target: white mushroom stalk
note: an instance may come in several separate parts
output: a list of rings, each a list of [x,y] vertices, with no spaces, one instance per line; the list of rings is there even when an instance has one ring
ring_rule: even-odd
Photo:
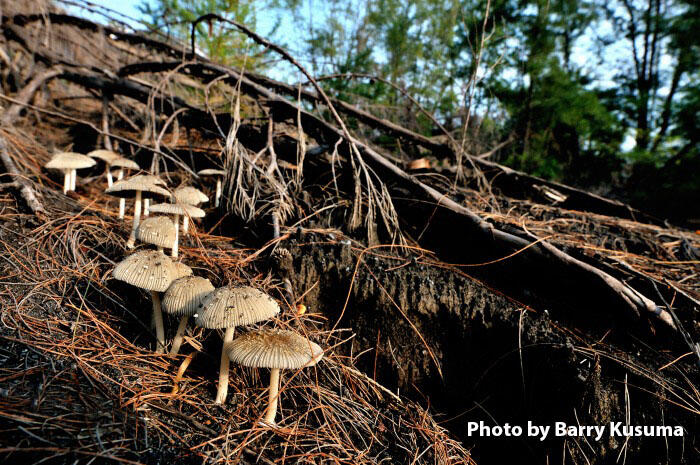
[[[141,191],[136,191],[135,195],[134,212],[132,227],[130,235],[126,245],[127,248],[130,249],[134,248],[135,244],[136,236],[136,232],[138,228],[141,214],[141,209],[142,195]]]
[[[219,375],[218,386],[215,401],[216,404],[223,404],[226,400],[228,389],[229,372],[230,366],[230,361],[227,350],[229,344],[232,342],[235,329],[235,327],[226,328],[226,330],[223,339],[222,353],[221,354]]]
[[[276,413],[278,404],[279,394],[280,372],[280,368],[272,368],[270,374],[270,380],[268,396],[268,404],[265,415],[263,419],[264,422],[270,425],[274,425],[275,423]]]
[[[162,312],[161,307],[161,301],[159,293],[155,291],[151,291],[153,303],[153,313],[156,330],[157,344],[156,353],[164,353],[165,349],[165,336]]]
[[[222,194],[222,179],[226,174],[225,170],[213,169],[205,169],[196,173],[200,176],[215,176],[216,180],[215,208],[219,207]]]
[[[119,201],[119,219],[123,219],[125,214],[125,210],[126,200],[125,198],[120,198]],[[119,181],[123,179],[124,175],[124,171],[123,168],[120,168],[118,174],[117,180]]]
[[[67,195],[67,192],[71,190],[71,176],[72,170],[64,170],[64,186],[63,193]]]

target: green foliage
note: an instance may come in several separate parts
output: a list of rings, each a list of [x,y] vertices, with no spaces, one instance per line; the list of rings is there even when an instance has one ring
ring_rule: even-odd
[[[142,0],[139,10],[154,27],[189,45],[191,33],[191,23],[199,17],[211,12],[243,24],[254,30],[259,12],[273,4],[252,0]],[[244,35],[236,31],[232,26],[222,22],[213,21],[199,23],[197,27],[196,44],[208,57],[223,64],[260,70],[264,65],[260,54],[262,50]]]

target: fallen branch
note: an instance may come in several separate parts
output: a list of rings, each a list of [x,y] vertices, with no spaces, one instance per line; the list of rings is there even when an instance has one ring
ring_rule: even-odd
[[[20,194],[34,214],[42,220],[45,214],[45,210],[43,205],[37,197],[31,184],[27,179],[27,177],[20,172],[9,154],[7,143],[4,137],[0,137],[0,158],[4,165],[6,170],[14,180],[19,189]],[[22,110],[33,96],[39,87],[49,80],[59,75],[62,71],[60,67],[53,67],[42,72],[35,76],[17,95],[16,100],[3,114],[0,118],[0,126],[8,126],[12,125]]]
[[[8,148],[5,138],[0,135],[0,159],[4,165],[7,172],[14,180],[16,186],[18,186],[20,194],[34,214],[42,221],[45,217],[45,210],[42,204],[37,197],[31,184],[24,175],[20,173],[8,152]]]
[[[20,90],[15,98],[19,103],[15,103],[6,110],[0,118],[0,125],[8,126],[12,124],[19,115],[21,111],[30,100],[41,85],[59,75],[63,70],[59,67],[52,67],[34,76],[25,87]]]

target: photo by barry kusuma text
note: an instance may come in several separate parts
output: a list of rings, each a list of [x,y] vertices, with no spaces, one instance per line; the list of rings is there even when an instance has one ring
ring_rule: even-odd
[[[682,426],[664,425],[628,425],[622,422],[612,422],[600,425],[571,425],[564,422],[557,422],[547,425],[539,425],[529,420],[526,425],[512,425],[508,423],[501,425],[489,425],[482,421],[477,422],[468,422],[467,431],[469,436],[478,437],[508,438],[513,437],[535,437],[542,441],[555,437],[587,437],[599,442],[604,436],[615,437],[683,437],[686,433]]]

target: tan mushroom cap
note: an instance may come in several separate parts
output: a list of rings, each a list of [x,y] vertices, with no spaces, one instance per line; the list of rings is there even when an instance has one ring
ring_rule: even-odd
[[[112,167],[124,168],[128,169],[139,170],[140,168],[138,164],[132,160],[123,157],[119,157],[109,162]],[[164,181],[160,180],[160,178],[154,177],[158,180],[157,185],[165,185]]]
[[[45,166],[45,168],[50,169],[66,170],[69,169],[79,169],[88,168],[96,165],[95,160],[91,158],[81,154],[73,152],[62,152],[54,155],[51,159]]]
[[[111,165],[114,160],[121,158],[119,154],[115,152],[110,150],[98,149],[99,150],[94,150],[88,153],[87,156],[92,158],[96,158],[101,160]]]
[[[204,169],[200,171],[197,174],[201,176],[223,176],[227,173],[223,170],[217,169]]]
[[[208,196],[201,191],[195,188],[190,186],[179,188],[174,191],[173,194],[177,202],[181,203],[195,206],[201,203],[208,202],[209,199]]]
[[[152,250],[146,251],[139,251],[125,258],[122,262],[118,263],[112,273],[113,277],[132,285],[144,289],[159,292],[163,292],[168,288],[175,277],[176,269],[171,259],[158,251]]]
[[[202,307],[196,317],[196,325],[211,329],[227,328],[256,323],[271,318],[280,312],[280,307],[274,299],[260,290],[247,286],[238,287],[223,287],[211,292],[202,303]]]
[[[175,279],[178,279],[184,277],[193,275],[193,271],[190,267],[185,264],[181,262],[174,262],[174,264],[176,271],[175,276],[176,274]]]
[[[197,276],[186,276],[173,281],[165,293],[162,302],[162,307],[165,312],[171,314],[178,316],[191,316],[195,314],[202,302],[210,292],[214,291],[214,287],[208,279]]]
[[[153,198],[157,196],[170,197],[170,192],[160,185],[165,185],[163,181],[154,176],[148,175],[136,175],[126,179],[115,182],[112,186],[106,189],[105,193],[119,197],[128,198],[134,197],[137,191],[141,191],[143,198]]]
[[[175,226],[172,220],[165,216],[147,217],[141,221],[137,230],[136,236],[140,241],[160,247],[172,248],[175,240]]]
[[[192,218],[200,218],[205,216],[205,212],[201,209],[194,206],[181,203],[174,204],[164,203],[152,205],[149,208],[150,212],[157,213],[180,215],[187,215]]]
[[[314,365],[323,358],[323,351],[319,345],[294,332],[285,330],[255,330],[242,335],[232,341],[226,349],[230,360],[245,366],[262,368],[279,369],[296,369]]]

